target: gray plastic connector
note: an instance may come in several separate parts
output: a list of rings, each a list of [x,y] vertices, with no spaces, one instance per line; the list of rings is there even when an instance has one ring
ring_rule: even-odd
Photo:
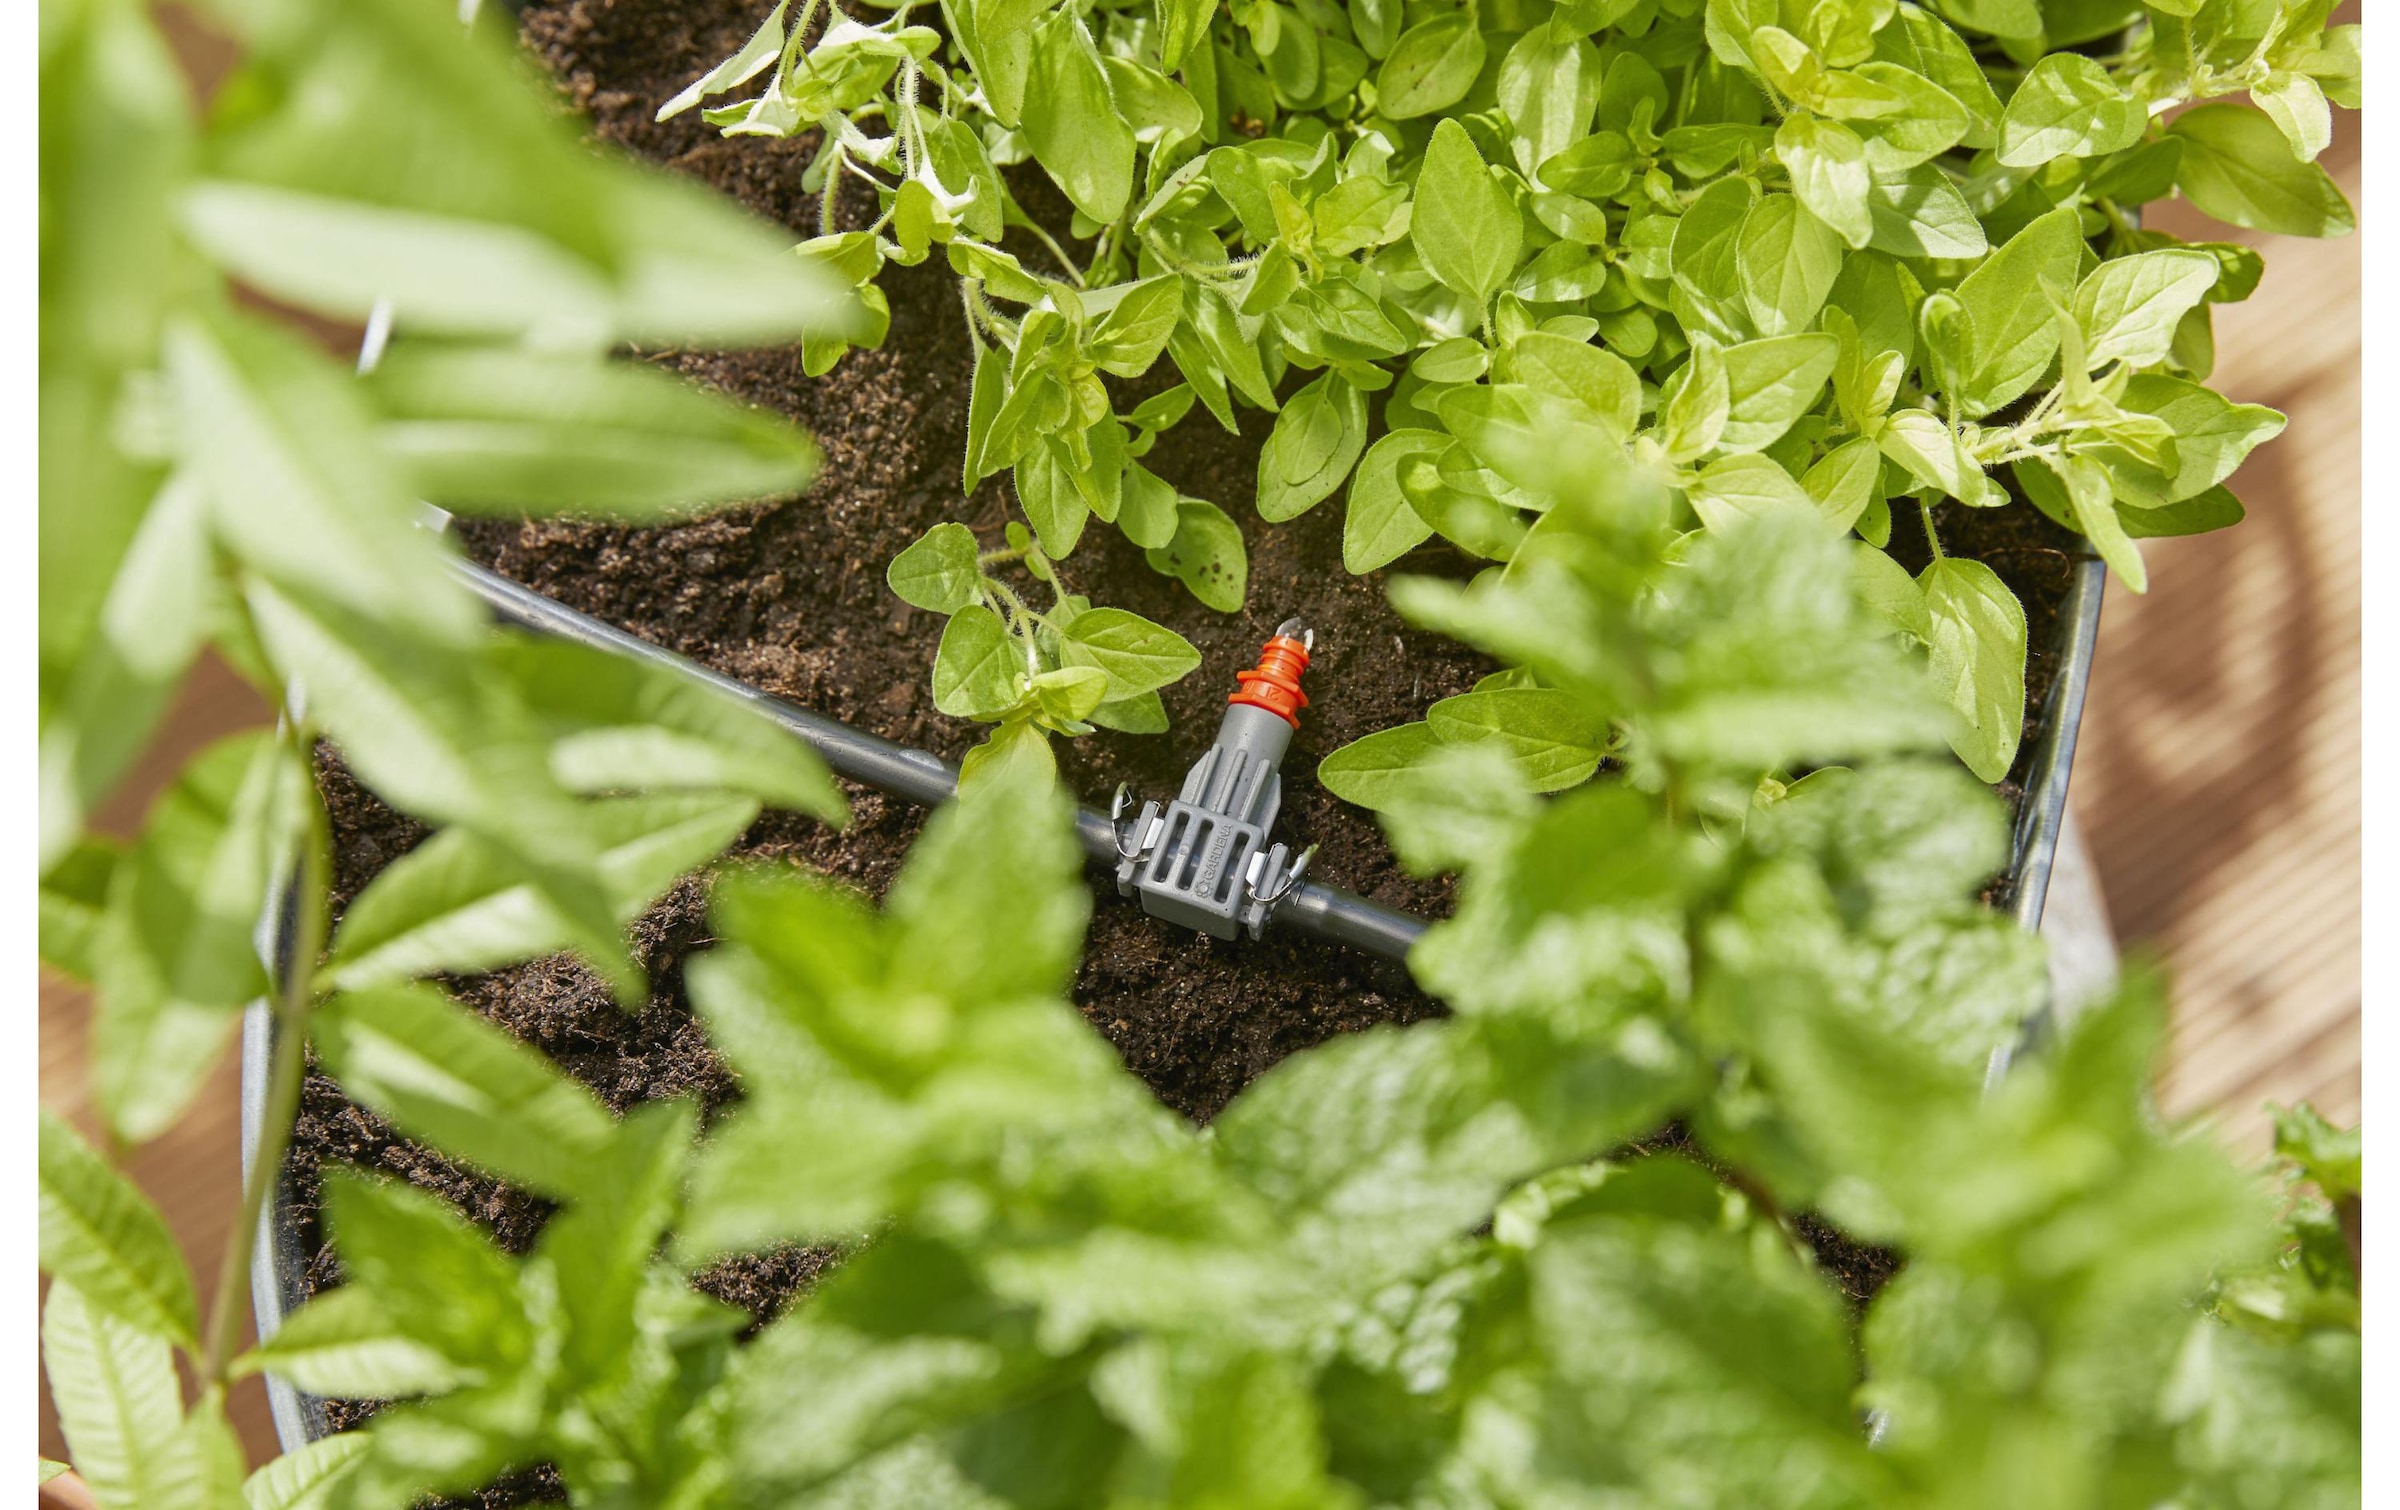
[[[1178,797],[1162,811],[1156,801],[1145,803],[1129,828],[1122,819],[1122,793],[1117,808],[1118,889],[1153,915],[1227,940],[1244,929],[1257,938],[1274,907],[1293,889],[1310,856],[1292,857],[1284,844],[1268,842],[1281,805],[1280,766],[1295,728],[1285,716],[1265,707],[1239,701],[1228,704],[1213,746],[1189,771]],[[1278,639],[1314,641],[1296,619],[1279,630]]]

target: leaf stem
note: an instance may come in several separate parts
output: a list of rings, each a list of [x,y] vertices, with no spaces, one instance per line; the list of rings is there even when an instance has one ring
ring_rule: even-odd
[[[275,1002],[276,1034],[265,1107],[259,1124],[259,1142],[246,1173],[242,1204],[221,1260],[204,1339],[203,1382],[212,1385],[225,1383],[249,1297],[249,1270],[269,1192],[281,1175],[303,1088],[307,1021],[315,996],[316,962],[324,947],[328,899],[326,816],[314,793],[306,804],[307,826],[293,883],[297,900],[295,934]],[[294,736],[305,751],[308,735]]]
[[[1083,272],[1055,239],[1027,215],[1013,222],[1029,232],[1041,242],[1064,269],[1076,287],[1080,289],[1088,286]]]
[[[1937,562],[1946,558],[1936,532],[1932,503],[1927,495],[1920,493],[1918,499],[1923,527],[1932,559]]]

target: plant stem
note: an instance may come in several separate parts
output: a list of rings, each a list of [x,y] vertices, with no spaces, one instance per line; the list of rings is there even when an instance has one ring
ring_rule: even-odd
[[[1945,559],[1945,554],[1941,547],[1935,526],[1932,503],[1921,493],[1918,497],[1923,527],[1932,559],[1938,561]]]
[[[1054,238],[1028,216],[1013,222],[1031,233],[1044,245],[1063,268],[1078,289],[1088,286],[1083,272]]]
[[[308,802],[307,829],[293,883],[298,901],[295,935],[275,1004],[276,1035],[265,1106],[259,1126],[259,1142],[245,1180],[242,1205],[221,1261],[204,1339],[203,1380],[210,1385],[225,1383],[249,1295],[248,1273],[268,1194],[280,1176],[296,1118],[304,1076],[307,1020],[315,998],[316,963],[325,942],[327,899],[325,814],[320,802]]]

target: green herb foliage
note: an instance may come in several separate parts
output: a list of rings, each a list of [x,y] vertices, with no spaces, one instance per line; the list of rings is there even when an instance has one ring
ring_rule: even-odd
[[[1047,614],[1013,601],[956,534],[909,553],[894,585],[993,644],[955,685],[1021,729],[926,828],[882,907],[792,868],[723,870],[687,991],[745,1094],[705,1135],[682,1100],[622,1115],[428,979],[569,948],[639,1000],[621,923],[771,803],[838,816],[824,772],[743,710],[621,662],[489,632],[408,517],[419,475],[521,508],[524,470],[460,461],[429,474],[374,437],[443,411],[515,423],[520,389],[362,384],[221,292],[227,266],[296,304],[360,270],[106,235],[87,210],[171,229],[242,161],[288,225],[423,230],[460,282],[407,265],[447,360],[525,361],[468,254],[495,225],[586,279],[551,306],[658,332],[674,286],[607,270],[704,252],[679,239],[611,264],[608,236],[680,237],[710,211],[620,215],[659,184],[547,134],[497,52],[404,0],[309,10],[223,6],[252,52],[205,133],[191,123],[142,10],[91,0],[44,17],[45,192],[45,415],[44,545],[98,576],[44,606],[44,958],[98,982],[100,1102],[121,1141],[171,1121],[242,1004],[279,983],[263,1145],[209,1311],[154,1207],[60,1118],[40,1129],[44,1363],[77,1471],[106,1510],[398,1507],[548,1463],[579,1505],[1321,1506],[1562,1504],[2339,1506],[2360,1497],[2359,1142],[2303,1109],[2283,1116],[2278,1152],[2307,1183],[2272,1192],[2144,1104],[2161,1011],[2139,976],[1986,1085],[2046,1000],[2041,946],[1976,903],[2008,844],[1999,802],[1944,755],[1961,711],[1916,673],[1920,640],[1991,708],[2010,667],[1937,630],[1936,587],[1978,622],[2006,611],[1963,569],[1923,587],[1725,448],[1817,381],[1811,346],[1695,348],[1664,409],[1724,508],[1692,531],[1692,497],[1601,425],[1534,447],[1488,440],[1525,499],[1506,565],[1471,582],[1398,581],[1400,610],[1513,666],[1355,766],[1408,866],[1460,875],[1457,906],[1410,961],[1449,1016],[1346,1036],[1285,1059],[1200,1130],[1158,1105],[1066,998],[1090,902],[1068,802],[1041,768],[1039,721],[1139,700],[1185,663],[1180,640],[1060,594]],[[353,1097],[411,1138],[556,1204],[530,1251],[507,1254],[435,1196],[361,1173],[328,1178],[325,1216],[346,1279],[237,1355],[246,1248],[295,1110],[305,1043]],[[195,760],[129,845],[82,833],[122,738],[205,643],[292,709],[283,732],[232,739]],[[1319,82],[1380,58],[1391,94],[1441,113],[1499,56],[1478,25],[1362,3],[1353,60],[1312,19]],[[306,758],[323,732],[373,787],[439,830],[328,923],[325,829]],[[256,1370],[323,1394],[390,1402],[369,1424],[244,1473],[223,1390]],[[725,278],[813,333],[827,308],[799,264],[738,220],[716,223],[685,317],[695,339],[731,339]],[[794,1241],[842,1244],[842,1264],[758,1333],[690,1281],[718,1256]],[[994,38],[996,106],[1091,89],[1075,26],[1015,13]],[[1799,1236],[1802,1211],[1899,1252],[1905,1267],[1862,1310],[1846,1305]],[[749,419],[694,407],[694,477],[757,479]],[[461,103],[525,123],[522,161],[437,150]],[[272,984],[246,931],[277,887],[291,888],[296,967]],[[1096,134],[1066,184],[1105,208],[1117,149]],[[1449,246],[1470,285],[1501,259],[1471,226]],[[162,260],[148,284],[83,283],[111,257]],[[1175,4],[1159,34],[1194,47],[1212,13]],[[607,408],[576,401],[526,434],[573,435]],[[1823,6],[1805,46],[1848,57]],[[1672,1119],[1688,1154],[1630,1146]],[[2005,28],[2031,7],[1946,6]],[[1959,383],[2007,383],[2009,346]],[[616,384],[596,357],[559,394]],[[1516,413],[1446,395],[1470,425]],[[1056,581],[1046,546],[1008,546]]]
[[[44,0],[41,18],[40,930],[43,958],[95,986],[92,1098],[113,1143],[141,1143],[170,1127],[218,1065],[244,1008],[273,994],[282,1026],[258,1163],[207,1315],[157,1212],[63,1122],[44,1115],[40,1158],[47,1370],[78,1470],[108,1510],[311,1504],[364,1443],[328,1444],[277,1463],[249,1482],[224,1412],[262,1194],[282,1162],[313,1005],[343,992],[317,1026],[317,1051],[512,1178],[565,1195],[616,1133],[597,1103],[554,1093],[546,1064],[412,981],[571,949],[636,1007],[649,995],[623,928],[681,874],[713,858],[770,803],[840,820],[844,804],[816,759],[750,710],[596,651],[494,631],[423,506],[511,515],[575,509],[641,522],[798,490],[815,466],[805,435],[608,352],[626,342],[752,345],[859,327],[849,297],[766,228],[705,192],[589,151],[519,75],[502,27],[408,0],[202,7],[243,54],[204,121],[147,5],[134,0]],[[88,832],[86,823],[144,749],[187,669],[208,652],[225,658],[284,712],[281,728],[222,739],[177,773],[129,841]],[[360,893],[329,941],[327,823],[310,766],[322,737],[374,791],[439,832]],[[424,1336],[372,1330],[355,1300],[348,1325],[285,1335],[283,1347],[410,1383],[458,1381]],[[399,333],[370,378],[329,357],[269,305]],[[257,934],[272,897],[284,903],[292,968],[273,981]],[[176,1379],[176,1349],[200,1387],[188,1402]]]
[[[1052,561],[1070,553],[1090,516],[1115,525],[1212,606],[1239,600],[1239,532],[1142,466],[1154,437],[1198,407],[1232,431],[1244,406],[1273,413],[1255,488],[1261,518],[1285,520],[1346,490],[1345,562],[1363,572],[1438,536],[1473,557],[1507,561],[1543,505],[1508,459],[1522,435],[1596,426],[1619,439],[1709,526],[1778,498],[1813,503],[1829,531],[1887,544],[1895,502],[2001,507],[2020,496],[2084,536],[2135,591],[2146,585],[2136,539],[2219,527],[2241,516],[2225,480],[2282,417],[2210,392],[2209,305],[2248,296],[2257,254],[2139,229],[2140,206],[2175,193],[2228,224],[2295,235],[2346,234],[2353,214],[2321,167],[2333,106],[2359,103],[2359,28],[2327,26],[2326,0],[2044,0],[1560,0],[952,0],[858,21],[831,0],[782,0],[747,46],[664,107],[663,116],[756,89],[705,114],[730,135],[818,135],[805,186],[824,195],[818,250],[880,308],[879,269],[943,255],[958,273],[976,360],[964,484],[1012,469],[1018,503]],[[1906,616],[1952,689],[1957,753],[1988,782],[2006,773],[2022,720],[2023,617],[1997,580],[1937,562]],[[1023,163],[1047,177],[1073,209],[1063,244],[1019,203]],[[834,191],[850,180],[872,188],[873,223],[837,231]],[[1180,382],[1137,404],[1115,388],[1165,359]],[[845,348],[822,339],[809,359],[822,372]]]
[[[328,1223],[347,1276],[239,1362],[328,1394],[392,1400],[369,1426],[263,1469],[251,1503],[392,1506],[548,1462],[581,1505],[1511,1505],[1593,1500],[1846,1506],[2124,1503],[2338,1505],[2359,1495],[2357,1279],[2334,1212],[2357,1197],[2358,1143],[2303,1112],[2287,1116],[2281,1148],[2317,1185],[2278,1226],[2268,1192],[2205,1145],[2157,1124],[2142,1091],[2161,1024],[2154,990],[2137,978],[1987,1089],[1987,1065],[2046,999],[2041,946],[1975,901],[2008,844],[2000,803],[1941,755],[1946,711],[1897,667],[1910,653],[1849,585],[1847,544],[1791,509],[1680,537],[1671,495],[1604,451],[1536,480],[1553,504],[1506,572],[1473,585],[1404,579],[1404,611],[1540,673],[1561,728],[1617,728],[1621,769],[1545,801],[1546,767],[1472,739],[1395,779],[1386,817],[1408,864],[1463,874],[1458,906],[1411,960],[1451,1016],[1348,1036],[1287,1058],[1200,1130],[1158,1105],[1065,998],[1090,902],[1066,799],[1037,771],[1000,766],[930,821],[883,907],[795,869],[737,868],[715,878],[712,948],[686,968],[690,995],[746,1094],[705,1139],[682,1101],[614,1118],[563,1073],[426,984],[343,991],[315,1022],[318,1051],[351,1094],[411,1136],[561,1203],[529,1253],[507,1256],[432,1195],[356,1174],[329,1180]],[[211,1449],[174,1434],[167,1352],[189,1286],[147,1207],[56,1124],[45,1129],[46,1259],[56,1271],[49,1352],[106,1370],[114,1403],[61,1399],[79,1453],[116,1494],[192,1471]],[[843,1245],[839,1268],[756,1335],[688,1280],[715,1257],[794,1241]],[[1845,1304],[1794,1229],[1803,1209],[1902,1252],[1906,1266],[1861,1312]],[[1669,1118],[1690,1130],[1691,1154],[1622,1151]]]

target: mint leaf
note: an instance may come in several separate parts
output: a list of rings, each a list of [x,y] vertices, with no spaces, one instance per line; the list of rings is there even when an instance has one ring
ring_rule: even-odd
[[[317,1014],[312,1037],[328,1067],[350,1095],[390,1119],[405,1133],[425,1139],[510,1181],[553,1196],[572,1195],[614,1133],[614,1122],[599,1102],[535,1051],[427,985],[350,990]]]
[[[193,1288],[174,1240],[155,1207],[58,1117],[45,1108],[41,1113],[38,1157],[40,1265],[59,1280],[73,1285],[88,1305],[143,1333],[195,1348],[200,1330]]]

